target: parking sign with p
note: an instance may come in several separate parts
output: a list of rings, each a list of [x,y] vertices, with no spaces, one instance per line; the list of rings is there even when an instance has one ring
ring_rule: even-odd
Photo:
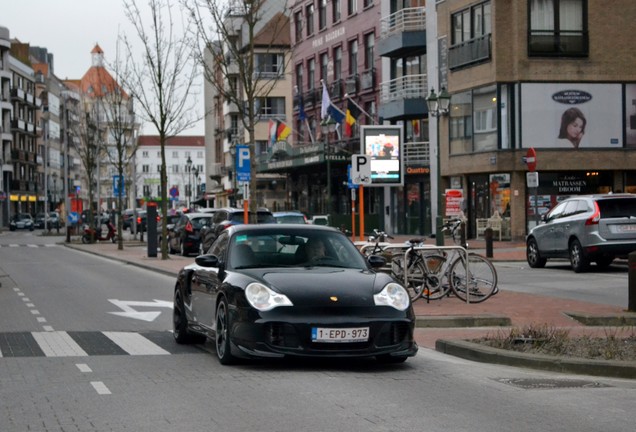
[[[352,155],[351,164],[351,183],[359,185],[371,185],[371,170],[370,157],[366,155],[360,154],[358,155]]]

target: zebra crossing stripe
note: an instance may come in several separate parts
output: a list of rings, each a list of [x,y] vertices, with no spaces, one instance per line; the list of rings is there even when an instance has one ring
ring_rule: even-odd
[[[114,342],[125,351],[131,355],[167,355],[171,353],[161,348],[146,338],[136,333],[124,332],[103,332],[103,334]]]
[[[52,332],[32,332],[33,337],[47,357],[87,356],[88,355],[70,336],[67,332],[59,331],[54,331]]]

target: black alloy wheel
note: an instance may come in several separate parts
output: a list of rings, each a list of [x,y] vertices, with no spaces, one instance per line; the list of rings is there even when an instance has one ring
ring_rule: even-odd
[[[226,299],[222,298],[217,307],[216,318],[216,326],[215,345],[218,359],[222,365],[229,365],[235,363],[236,359],[231,353],[230,328],[230,321],[228,305]]]
[[[527,243],[526,253],[528,265],[532,268],[541,268],[545,267],[547,260],[546,258],[541,257],[536,239],[530,238]]]

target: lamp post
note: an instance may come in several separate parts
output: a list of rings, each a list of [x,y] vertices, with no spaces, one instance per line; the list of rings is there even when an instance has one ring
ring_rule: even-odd
[[[53,181],[53,189],[52,200],[54,205],[57,205],[57,178],[58,176],[56,172],[55,171],[52,175]],[[46,211],[50,211],[50,209],[49,207]],[[50,207],[50,203],[49,206]]]
[[[435,230],[436,246],[444,246],[444,241],[442,228],[443,222],[442,208],[444,207],[443,196],[441,188],[441,155],[440,134],[439,129],[440,125],[439,121],[440,117],[448,115],[450,103],[450,95],[443,86],[438,96],[432,87],[426,100],[429,114],[437,118],[436,131],[436,177],[437,199],[437,212],[435,221]]]
[[[199,171],[197,167],[195,167],[193,172],[194,178],[195,191],[193,195],[194,196],[194,200],[197,201],[199,192],[198,182],[199,178]]]
[[[337,124],[330,115],[328,118],[321,121],[321,130],[325,138],[324,147],[324,151],[327,167],[327,183],[326,206],[326,212],[328,215],[331,214],[331,171],[330,167],[331,157],[331,150],[329,139],[330,134],[334,132]]]
[[[192,192],[191,187],[191,174],[192,161],[189,155],[188,158],[186,162],[186,169],[188,177],[188,190],[186,196],[187,194],[187,202],[186,202],[188,209],[189,207],[190,209]]]

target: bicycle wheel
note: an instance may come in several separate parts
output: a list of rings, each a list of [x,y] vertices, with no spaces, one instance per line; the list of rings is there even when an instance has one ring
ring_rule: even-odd
[[[489,260],[482,256],[474,253],[468,253],[470,277],[467,281],[467,275],[465,261],[461,255],[454,261],[449,270],[449,275],[450,285],[453,292],[460,300],[465,301],[468,294],[470,303],[476,303],[483,302],[495,293],[497,288],[497,276],[496,269]]]
[[[411,259],[407,269],[407,283],[405,283],[404,272],[404,255],[395,255],[391,261],[391,272],[392,276],[403,284],[407,291],[411,301],[414,301],[422,295],[426,271],[423,264],[418,259]]]
[[[428,300],[437,300],[447,295],[450,289],[448,278],[446,276],[447,260],[446,256],[430,253],[421,255],[421,259],[425,262],[425,267],[427,270],[424,279],[424,285],[420,295],[422,297]]]

